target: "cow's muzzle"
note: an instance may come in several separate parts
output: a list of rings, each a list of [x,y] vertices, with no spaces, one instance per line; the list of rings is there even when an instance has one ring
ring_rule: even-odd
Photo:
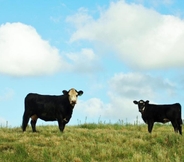
[[[77,101],[71,101],[71,105],[74,106],[75,106],[76,102]]]

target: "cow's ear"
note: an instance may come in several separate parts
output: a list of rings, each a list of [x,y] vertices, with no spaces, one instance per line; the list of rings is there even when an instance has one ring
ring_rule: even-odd
[[[64,95],[67,95],[68,93],[68,91],[64,90],[62,91]]]
[[[138,104],[138,102],[137,101],[133,101],[134,104]]]
[[[83,93],[83,91],[81,90],[79,91],[78,92],[78,96],[81,96]]]
[[[147,99],[146,104],[149,104],[149,100],[148,101]]]

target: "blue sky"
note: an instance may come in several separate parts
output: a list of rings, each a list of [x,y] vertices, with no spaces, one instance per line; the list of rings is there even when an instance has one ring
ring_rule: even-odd
[[[68,90],[73,87],[84,92],[83,96],[79,97],[70,122],[71,125],[87,122],[117,122],[121,120],[133,123],[138,115],[140,123],[142,120],[136,105],[133,104],[133,100],[150,100],[151,103],[172,103],[179,102],[183,107],[184,103],[184,71],[184,16],[183,1],[177,0],[128,0],[120,1],[116,0],[70,1],[66,0],[44,1],[35,2],[31,1],[13,0],[15,1],[0,0],[0,84],[0,124],[5,125],[7,120],[9,126],[20,126],[22,122],[22,117],[24,110],[24,99],[27,94],[31,92],[46,94],[60,95],[64,89]],[[38,124],[52,124],[52,123],[39,120]]]

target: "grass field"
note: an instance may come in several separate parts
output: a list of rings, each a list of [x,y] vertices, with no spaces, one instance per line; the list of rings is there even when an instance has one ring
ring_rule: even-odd
[[[77,126],[66,126],[64,133],[59,132],[58,126],[38,126],[36,130],[40,131],[34,134],[29,126],[24,134],[20,128],[0,128],[0,162],[122,162],[180,162],[184,161],[184,137],[178,134],[175,134],[171,125],[154,125],[153,132],[151,135],[147,132],[147,125],[137,125],[105,124],[81,124]]]

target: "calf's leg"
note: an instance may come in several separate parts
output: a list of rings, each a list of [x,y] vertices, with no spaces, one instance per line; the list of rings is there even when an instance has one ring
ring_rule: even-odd
[[[153,129],[154,122],[150,121],[148,123],[148,132],[151,133],[152,131],[152,127]]]
[[[182,134],[182,120],[180,119],[177,120],[178,125],[178,129],[181,136]]]
[[[35,132],[36,132],[36,123],[38,118],[36,114],[31,116],[31,121],[32,131]]]
[[[175,133],[178,133],[178,126],[179,126],[177,122],[178,121],[173,120],[175,121],[171,121],[172,125],[174,129]]]
[[[30,122],[32,127],[32,131],[35,132],[36,132],[36,122],[38,121],[34,120],[30,120],[32,121]]]
[[[179,125],[178,128],[180,135],[182,135],[182,125]]]

